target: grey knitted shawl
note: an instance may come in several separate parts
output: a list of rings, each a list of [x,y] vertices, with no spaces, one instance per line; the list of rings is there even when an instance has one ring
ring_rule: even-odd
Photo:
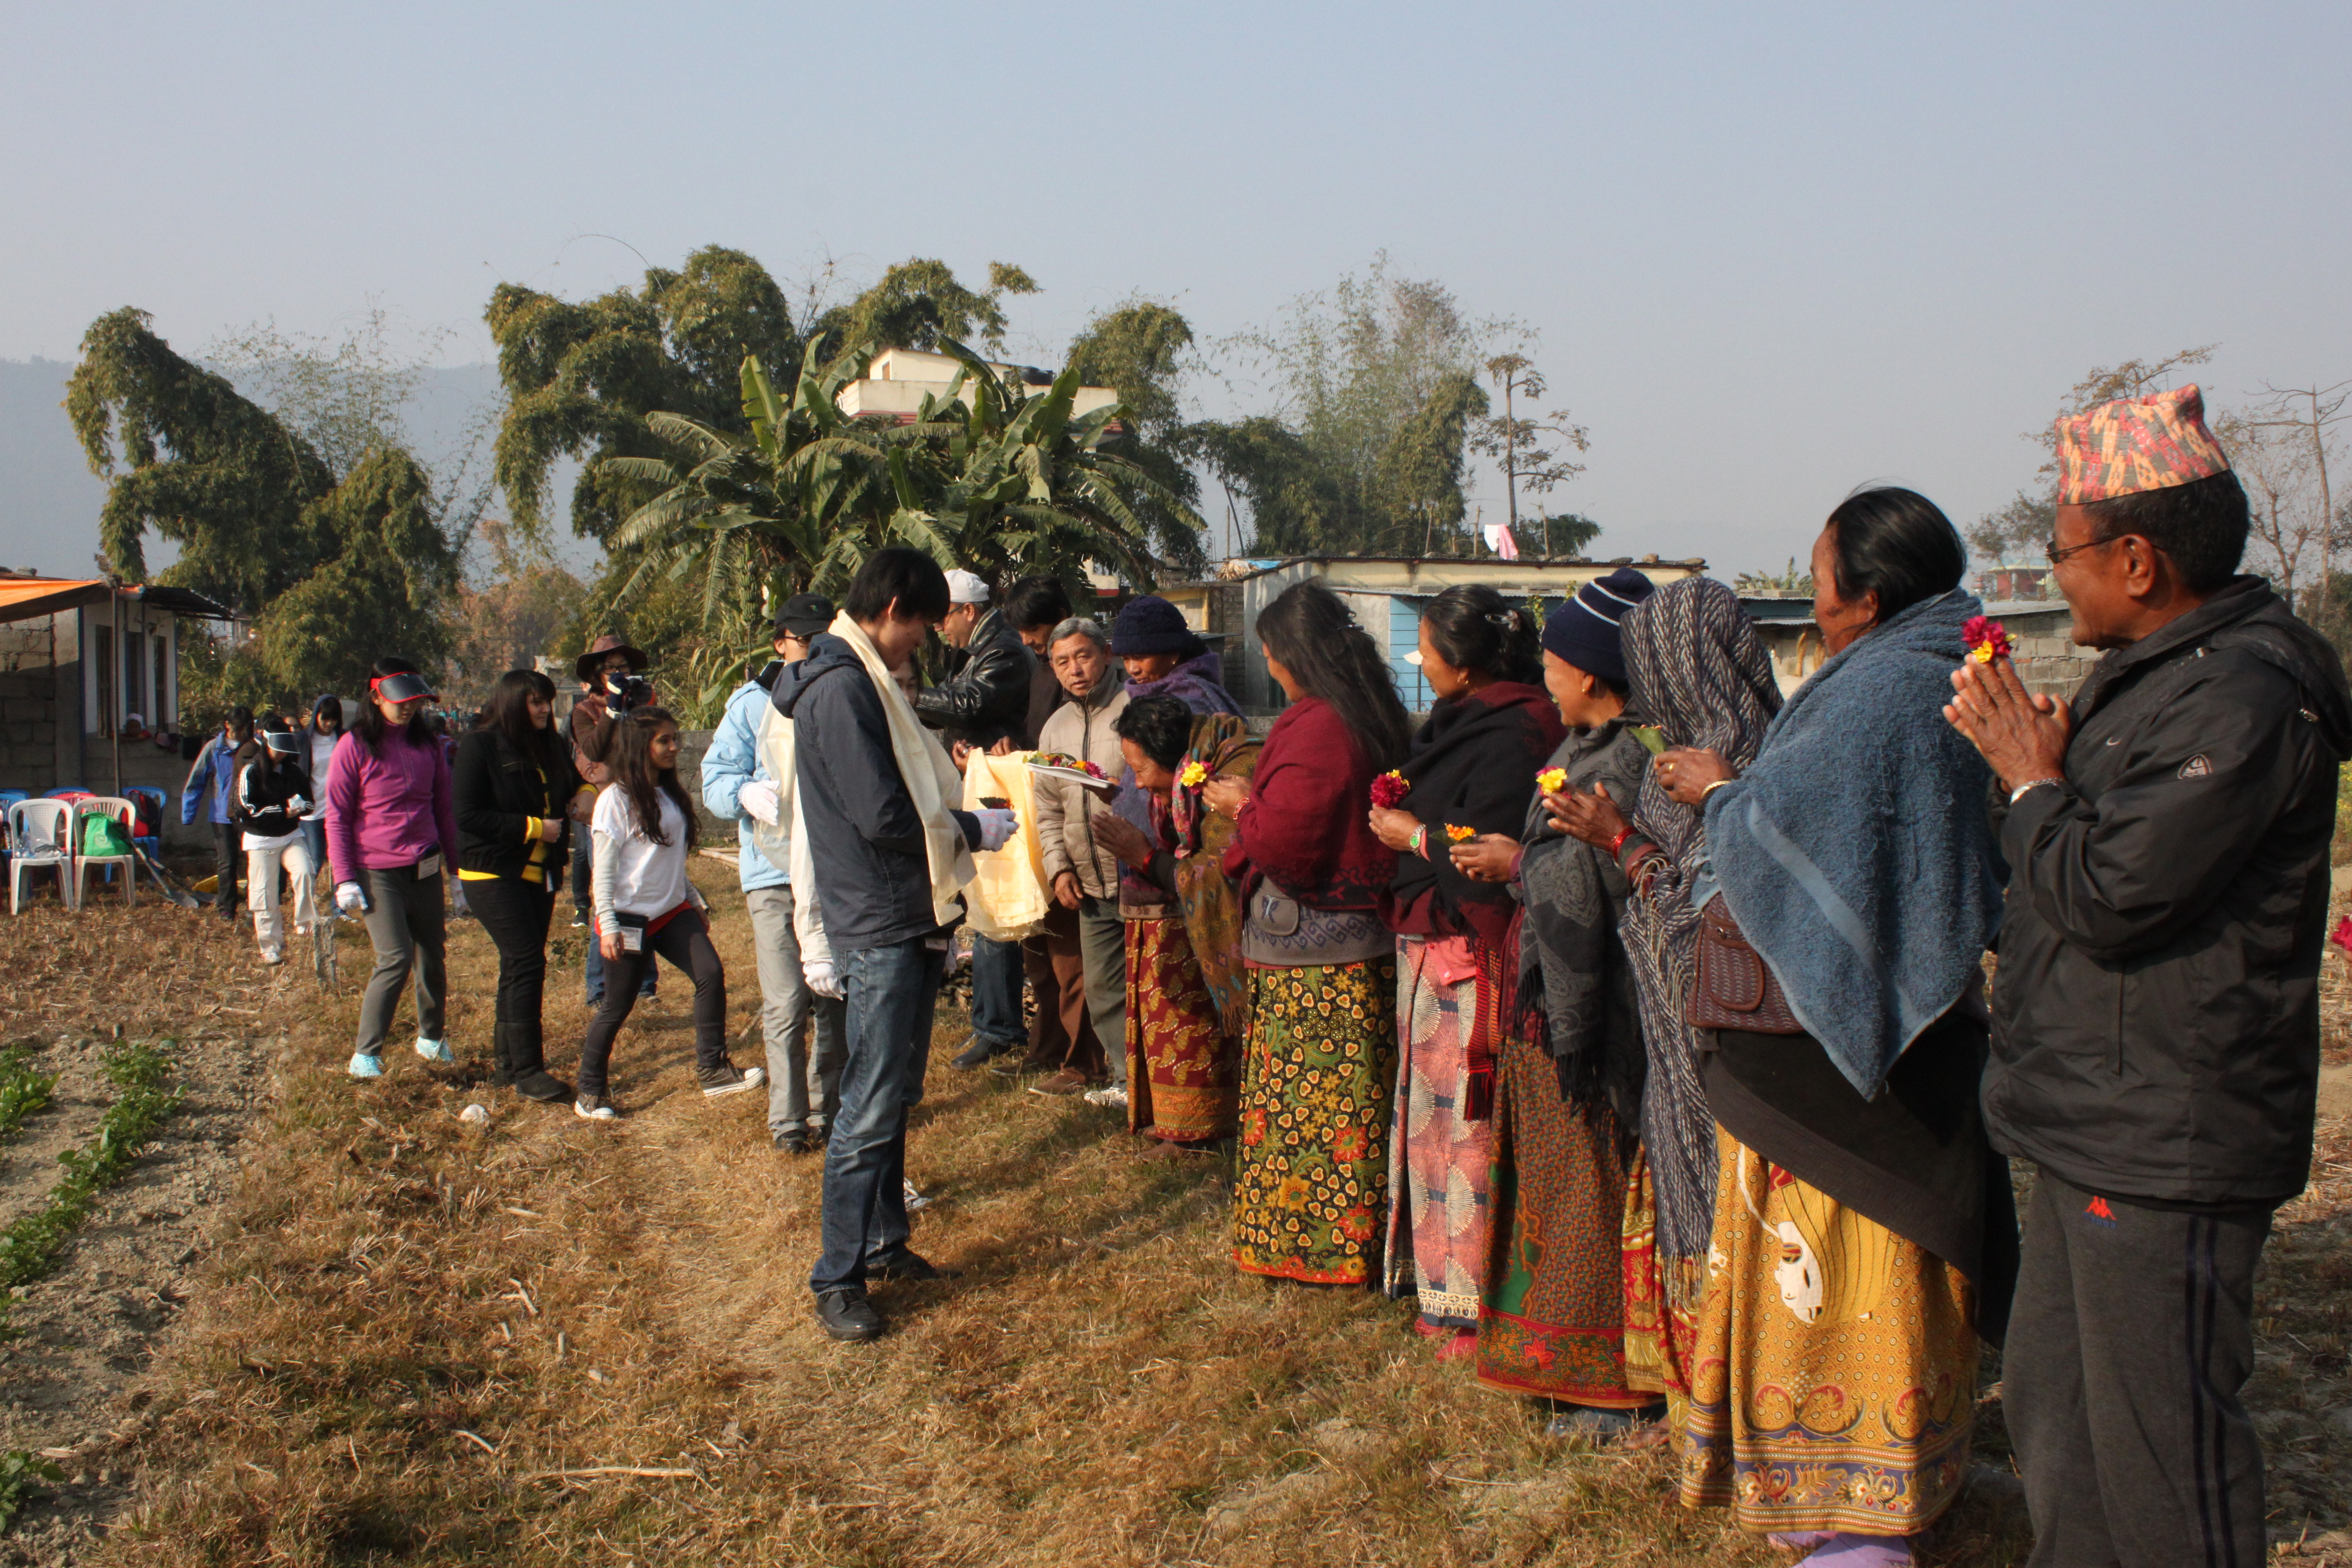
[[[1645,869],[1644,886],[1626,904],[1622,932],[1634,969],[1649,1063],[1642,1129],[1655,1189],[1658,1249],[1667,1258],[1704,1258],[1709,1243],[1717,1175],[1716,1126],[1699,1075],[1697,1034],[1685,1023],[1687,993],[1694,981],[1698,916],[1689,899],[1707,858],[1701,816],[1665,794],[1654,769],[1646,771],[1630,816],[1635,828],[1663,852]],[[1743,772],[1754,759],[1781,700],[1769,656],[1730,588],[1710,578],[1690,577],[1668,584],[1623,616],[1621,634],[1633,702],[1672,745],[1710,749]]]

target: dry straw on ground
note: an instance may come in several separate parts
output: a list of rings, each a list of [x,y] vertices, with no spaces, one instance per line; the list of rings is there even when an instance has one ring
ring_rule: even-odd
[[[104,1511],[112,1531],[85,1560],[128,1563],[366,1563],[1765,1564],[1789,1555],[1673,1505],[1665,1454],[1588,1450],[1545,1439],[1523,1404],[1479,1390],[1461,1363],[1436,1363],[1400,1303],[1240,1277],[1224,1259],[1223,1173],[1212,1164],[1139,1160],[1116,1115],[947,1068],[960,1019],[943,1019],[908,1167],[937,1205],[918,1222],[917,1246],[962,1279],[877,1290],[894,1331],[875,1346],[835,1347],[812,1323],[804,1279],[814,1250],[819,1165],[770,1150],[757,1095],[709,1103],[693,1091],[685,984],[673,972],[621,1039],[614,1090],[627,1120],[599,1128],[476,1083],[488,1033],[489,944],[470,922],[454,928],[455,1071],[394,1053],[388,1079],[362,1088],[342,1078],[356,1001],[266,982],[248,1034],[285,1041],[272,1090],[253,1104],[243,1173],[154,1362],[80,1419],[105,1469],[138,1477]],[[2287,1539],[2338,1528],[2352,1436],[2326,1419],[2344,1400],[2347,1146],[2331,1134],[2329,1179],[2287,1215],[2267,1293],[2263,1393],[2292,1420],[2287,1449],[2309,1464],[2278,1490]],[[0,1035],[106,1028],[126,1012],[143,1033],[257,979],[250,946],[170,909],[29,919],[15,930],[70,954],[0,1001]],[[1931,1565],[2021,1562],[2021,1520],[1989,1491],[1970,1497],[1924,1544]],[[758,1001],[740,897],[709,868],[735,1039],[746,1039]],[[551,1059],[567,1068],[581,1033],[577,937],[558,929],[562,958],[550,980]],[[458,1121],[473,1102],[492,1110],[487,1131]],[[104,994],[82,986],[77,968],[110,973]],[[1996,1415],[1982,1456],[2003,1466]]]

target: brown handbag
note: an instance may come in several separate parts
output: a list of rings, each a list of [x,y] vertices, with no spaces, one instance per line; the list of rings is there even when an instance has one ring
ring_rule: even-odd
[[[1793,1036],[1806,1032],[1794,1017],[1780,985],[1768,965],[1747,941],[1720,894],[1702,907],[1696,943],[1696,980],[1688,1003],[1687,1021],[1693,1027]]]

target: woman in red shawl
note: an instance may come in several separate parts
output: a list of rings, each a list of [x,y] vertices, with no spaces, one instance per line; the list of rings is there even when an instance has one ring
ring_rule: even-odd
[[[1509,940],[1515,906],[1506,887],[1469,879],[1453,861],[1450,846],[1482,834],[1519,831],[1541,767],[1566,732],[1541,681],[1539,637],[1532,617],[1483,584],[1444,589],[1423,613],[1418,659],[1436,700],[1401,773],[1409,790],[1398,804],[1372,807],[1369,826],[1399,858],[1381,910],[1398,938],[1400,1067],[1392,1146],[1385,1286],[1393,1297],[1417,1292],[1422,1332],[1446,1340],[1445,1355],[1475,1351],[1486,1251],[1496,1061],[1515,1017],[1516,942]]]
[[[1343,603],[1318,582],[1293,584],[1262,612],[1256,625],[1269,672],[1291,702],[1268,732],[1251,781],[1209,780],[1202,795],[1213,811],[1238,818],[1225,868],[1245,889],[1242,940],[1251,1005],[1243,1061],[1240,1144],[1233,1214],[1234,1259],[1244,1271],[1318,1284],[1368,1284],[1373,1277],[1387,1204],[1387,1139],[1395,1058],[1393,941],[1376,912],[1395,858],[1371,834],[1363,815],[1373,779],[1402,757],[1409,725],[1384,659]]]

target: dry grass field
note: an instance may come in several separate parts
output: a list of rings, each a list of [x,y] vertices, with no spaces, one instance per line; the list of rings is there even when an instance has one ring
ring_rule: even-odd
[[[0,1562],[123,1563],[800,1563],[1769,1564],[1790,1555],[1672,1504],[1664,1451],[1592,1450],[1546,1439],[1523,1404],[1485,1392],[1410,1331],[1405,1304],[1244,1278],[1223,1259],[1222,1169],[1141,1158],[1116,1115],[947,1067],[962,1017],[943,1014],[908,1170],[936,1204],[917,1220],[916,1246],[961,1279],[877,1289],[894,1331],[873,1346],[836,1347],[815,1330],[803,1281],[815,1247],[819,1163],[770,1150],[757,1096],[707,1103],[693,1089],[683,977],[634,1019],[615,1055],[620,1124],[598,1128],[478,1083],[489,1028],[490,946],[474,923],[453,928],[455,1069],[389,1053],[390,1077],[364,1088],[343,1078],[365,945],[346,940],[343,994],[326,997],[304,972],[261,970],[244,934],[147,900],[135,911],[31,912],[5,927],[0,1040],[174,1037],[202,1137],[175,1122],[53,1276],[13,1305],[19,1341],[0,1350],[0,1447],[50,1448],[70,1477],[0,1538]],[[2278,1472],[2273,1528],[2282,1559],[2326,1562],[2342,1550],[2352,1466],[2352,1145],[2340,1118],[2326,1127],[2322,1180],[2282,1221],[2266,1282],[2259,1403]],[[1923,1563],[1974,1565],[2022,1561],[2022,1511],[1988,1481],[1924,1542]],[[746,1039],[757,1002],[742,907],[726,867],[698,860],[730,974],[730,1032]],[[548,1011],[551,1062],[565,1071],[582,1031],[577,934],[561,931]],[[2005,1474],[1996,1390],[1989,1393],[1979,1460]],[[24,1147],[5,1153],[5,1222],[25,1205]],[[142,1251],[132,1245],[156,1225],[186,1226]],[[486,1130],[458,1120],[476,1102],[492,1112]]]

